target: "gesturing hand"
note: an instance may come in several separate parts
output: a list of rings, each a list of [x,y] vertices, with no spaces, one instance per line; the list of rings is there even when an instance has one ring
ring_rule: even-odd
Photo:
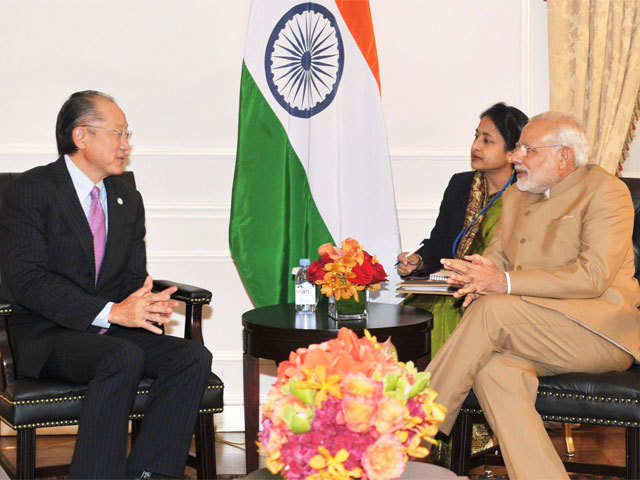
[[[447,283],[454,285],[461,285],[463,286],[452,295],[457,298],[466,296],[462,306],[466,307],[481,294],[496,293],[507,293],[507,284],[504,272],[498,269],[495,265],[489,258],[476,254],[466,256],[465,255],[464,260],[456,259],[442,259],[441,262],[446,269],[454,272],[448,278]]]
[[[108,318],[109,322],[132,328],[143,328],[157,334],[162,334],[162,330],[158,326],[168,322],[171,314],[178,303],[169,298],[178,288],[174,286],[170,287],[160,292],[152,293],[153,282],[152,277],[147,276],[142,287],[131,294],[121,302],[114,304]]]
[[[422,259],[420,255],[414,253],[409,255],[408,252],[403,252],[398,255],[398,263],[397,270],[400,276],[404,276],[408,275],[417,269],[422,266]]]

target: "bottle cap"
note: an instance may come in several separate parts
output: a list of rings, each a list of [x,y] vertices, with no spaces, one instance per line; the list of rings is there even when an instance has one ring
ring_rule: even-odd
[[[303,267],[308,267],[310,264],[310,259],[306,258],[301,258],[299,264]]]

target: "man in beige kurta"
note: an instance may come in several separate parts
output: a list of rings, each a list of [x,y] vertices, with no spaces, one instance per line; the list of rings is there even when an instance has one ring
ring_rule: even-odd
[[[466,394],[473,388],[491,427],[499,440],[510,479],[567,479],[567,474],[534,407],[539,376],[573,372],[623,371],[640,358],[640,288],[634,277],[634,256],[632,241],[634,211],[628,189],[622,182],[599,167],[586,164],[588,149],[582,130],[569,116],[549,113],[533,118],[524,129],[512,158],[518,177],[517,183],[505,192],[500,223],[492,241],[483,255],[473,255],[461,260],[443,259],[444,266],[454,271],[449,281],[463,285],[455,296],[464,296],[467,308],[460,324],[427,368],[432,374],[432,387],[440,393],[439,400],[450,411],[440,430],[449,434]]]

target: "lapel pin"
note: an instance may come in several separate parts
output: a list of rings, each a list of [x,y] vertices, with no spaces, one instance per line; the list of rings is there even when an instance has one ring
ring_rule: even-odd
[[[116,200],[119,205],[123,205],[124,203],[123,199],[120,197],[118,197],[117,200]]]

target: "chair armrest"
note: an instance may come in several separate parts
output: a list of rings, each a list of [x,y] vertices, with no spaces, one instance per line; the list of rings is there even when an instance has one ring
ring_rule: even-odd
[[[15,377],[13,356],[10,348],[7,327],[8,318],[11,314],[13,310],[12,305],[5,300],[0,298],[0,362],[1,368],[0,387],[3,391],[10,385],[15,382]]]
[[[153,290],[158,291],[163,290],[171,286],[177,286],[178,290],[171,296],[172,299],[181,301],[186,304],[185,317],[185,326],[184,337],[195,341],[201,344],[204,344],[201,325],[202,315],[202,306],[210,303],[212,296],[210,291],[198,287],[165,280],[154,280]]]
[[[171,286],[177,286],[178,290],[170,297],[173,299],[182,301],[190,305],[200,305],[209,304],[213,294],[209,291],[198,287],[165,280],[154,280],[153,285],[153,290],[158,291],[163,290]]]

